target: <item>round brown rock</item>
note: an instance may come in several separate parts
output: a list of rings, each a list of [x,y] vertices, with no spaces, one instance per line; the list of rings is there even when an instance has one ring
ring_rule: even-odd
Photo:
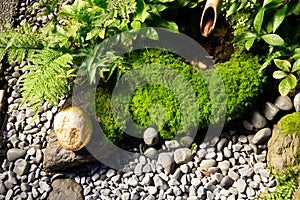
[[[88,115],[84,111],[77,107],[70,107],[61,111],[55,116],[54,121],[53,127],[59,143],[61,144],[64,149],[73,151],[77,151],[84,147],[89,141],[91,137],[93,131],[93,127],[92,122]]]

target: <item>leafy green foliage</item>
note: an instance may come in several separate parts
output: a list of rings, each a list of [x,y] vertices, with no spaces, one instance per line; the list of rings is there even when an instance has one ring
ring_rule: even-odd
[[[274,61],[275,65],[281,70],[274,71],[273,76],[276,79],[284,79],[280,82],[279,87],[279,91],[282,96],[286,96],[290,91],[291,90],[295,88],[297,84],[297,79],[295,75],[292,73],[299,71],[300,67],[300,59],[299,59],[295,62],[293,66],[292,66],[290,62],[286,60],[282,60],[276,59]]]
[[[300,54],[295,51],[299,48],[300,26],[298,22],[300,18],[299,12],[300,8],[300,1],[294,1],[273,0],[255,1],[244,3],[245,1],[241,0],[234,2],[230,0],[225,0],[225,6],[230,7],[226,13],[229,18],[230,22],[234,27],[234,38],[233,42],[237,44],[243,44],[245,49],[259,55],[262,63],[259,73],[264,72],[267,67],[272,65],[276,67],[275,59],[287,60],[291,61],[291,59],[297,60]],[[280,94],[286,95],[297,86],[298,70],[291,72],[292,69],[273,72],[273,76],[278,79],[283,79],[278,86]],[[240,51],[244,51],[242,47]],[[242,22],[241,19],[245,19]]]
[[[43,42],[40,38],[33,34],[21,30],[17,32],[15,31],[9,31],[0,33],[0,61],[2,61],[6,55],[9,63],[13,63],[11,62],[15,61],[19,63],[22,63],[26,57],[27,54],[30,54],[31,51],[35,49],[42,49],[43,47]]]
[[[21,104],[22,105],[28,103],[35,111],[37,113],[44,100],[54,106],[58,103],[58,98],[68,93],[68,82],[66,78],[59,78],[59,76],[68,76],[68,71],[71,70],[72,56],[68,54],[63,54],[55,50],[51,49],[44,49],[40,50],[35,50],[28,56],[27,60],[34,65],[25,66],[23,70],[30,71],[30,73],[26,74],[22,80],[21,78],[21,90],[23,98]]]
[[[175,23],[164,18],[162,18],[161,13],[168,8],[169,3],[175,0],[160,0],[156,1],[150,0],[114,0],[108,1],[86,0],[75,0],[73,4],[69,5],[63,5],[59,13],[59,19],[64,21],[64,26],[56,24],[52,26],[52,30],[48,33],[51,40],[51,45],[68,48],[87,48],[97,44],[104,39],[123,31],[140,28],[148,26],[157,26],[167,28],[178,31],[178,27]]]
[[[286,136],[290,134],[298,134],[299,137],[300,135],[300,113],[298,112],[294,112],[294,113],[286,115],[287,116],[282,117],[280,121],[279,121],[282,132],[283,135]]]
[[[150,84],[136,89],[130,101],[130,108],[126,110],[131,113],[131,117],[134,122],[142,127],[155,126],[160,130],[161,137],[165,139],[172,139],[176,134],[187,133],[198,125],[201,128],[206,128],[209,124],[218,122],[220,119],[211,117],[211,109],[210,93],[216,95],[217,102],[224,100],[218,91],[218,87],[217,83],[211,83],[213,87],[216,91],[208,91],[206,80],[201,75],[199,71],[182,59],[175,55],[161,50],[148,50],[146,51],[132,53],[122,58],[127,61],[124,65],[130,64],[129,68],[135,68],[141,66],[146,66],[149,64],[157,64],[170,67],[179,72],[191,85],[198,99],[198,104],[201,112],[195,113],[196,108],[192,106],[186,112],[190,114],[184,123],[184,126],[179,127],[180,121],[183,120],[180,105],[177,98],[169,89],[160,85]],[[259,68],[258,59],[245,56],[243,57],[237,57],[228,62],[216,65],[218,70],[208,70],[203,72],[211,75],[213,81],[218,74],[220,74],[224,83],[226,92],[227,108],[226,123],[243,115],[262,91],[262,86],[264,79],[256,72]],[[107,136],[119,141],[123,135],[122,131],[127,127],[125,118],[113,119],[110,102],[109,88],[104,96],[99,93],[97,101],[97,111],[102,127],[106,132]],[[186,88],[180,88],[181,84],[175,82],[179,80],[170,78],[166,80],[172,82],[185,92]],[[118,106],[124,105],[124,97],[118,97]],[[192,115],[198,115],[200,124],[195,124],[195,121]],[[146,73],[141,76],[152,76]],[[114,124],[119,124],[118,129]],[[100,91],[104,90],[99,87]]]
[[[58,102],[58,97],[60,97],[67,94],[69,90],[68,83],[68,79],[73,77],[74,69],[71,68],[73,58],[69,53],[64,54],[56,50],[45,47],[46,42],[44,38],[31,32],[29,25],[25,24],[24,28],[17,30],[11,30],[0,34],[0,62],[7,58],[8,63],[16,62],[20,64],[24,61],[26,61],[30,64],[22,69],[24,71],[28,71],[21,80],[21,93],[23,97],[21,105],[27,104],[33,108],[37,112],[45,100],[52,105],[56,105]]]
[[[277,181],[276,191],[268,193],[263,193],[261,197],[267,200],[288,200],[292,199],[292,196],[294,191],[297,187],[297,178],[300,175],[299,166],[289,166],[286,171],[282,172],[272,172],[275,174],[275,178]]]

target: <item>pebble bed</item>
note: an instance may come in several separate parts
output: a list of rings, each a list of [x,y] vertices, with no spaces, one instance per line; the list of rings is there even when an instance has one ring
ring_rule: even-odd
[[[99,163],[87,165],[84,169],[77,169],[62,173],[55,173],[49,174],[43,171],[42,164],[43,156],[47,143],[47,135],[49,134],[53,118],[65,102],[63,98],[56,108],[45,103],[40,110],[38,119],[32,123],[34,114],[33,110],[25,105],[19,108],[21,100],[19,82],[22,74],[27,73],[21,70],[26,63],[19,65],[13,64],[5,70],[4,74],[7,82],[7,100],[8,104],[7,121],[3,135],[8,150],[0,169],[0,199],[29,199],[48,199],[49,195],[52,190],[51,184],[54,180],[62,177],[71,178],[82,186],[84,199],[106,199],[135,200],[142,199],[153,200],[158,199],[177,200],[186,199],[190,200],[205,199],[217,200],[254,199],[265,190],[274,191],[276,184],[276,180],[270,177],[270,172],[267,168],[266,160],[267,152],[267,140],[271,135],[271,121],[280,110],[293,110],[293,105],[290,99],[279,98],[273,103],[265,103],[265,109],[260,112],[254,110],[251,118],[242,122],[243,132],[233,128],[223,133],[220,138],[215,138],[198,146],[191,160],[184,164],[178,165],[171,172],[163,167],[167,159],[160,159],[163,155],[151,147],[147,152],[127,165],[125,172],[117,171]],[[27,8],[36,2],[28,0],[20,3],[17,21],[20,25],[27,21],[34,27],[42,26],[52,16],[36,17],[37,11],[30,14],[26,13]],[[173,157],[175,150],[181,147],[176,141],[166,141],[162,148],[169,151],[168,155]]]

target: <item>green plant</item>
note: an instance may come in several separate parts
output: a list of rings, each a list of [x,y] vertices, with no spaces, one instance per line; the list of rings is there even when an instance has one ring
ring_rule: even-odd
[[[161,137],[165,139],[172,139],[176,134],[185,133],[190,133],[198,124],[200,128],[205,128],[211,123],[216,123],[220,120],[218,113],[216,119],[211,116],[211,103],[206,81],[202,77],[200,72],[181,58],[173,54],[160,50],[152,50],[150,49],[145,51],[132,53],[124,57],[125,65],[129,64],[128,68],[135,68],[141,66],[149,67],[148,64],[154,64],[171,67],[180,73],[191,85],[194,91],[197,95],[198,103],[201,112],[196,113],[197,108],[190,106],[185,113],[181,113],[181,108],[176,95],[171,92],[170,89],[160,85],[150,84],[136,89],[132,97],[130,97],[130,107],[126,108],[122,107],[128,98],[123,96],[117,97],[117,105],[114,104],[117,110],[125,110],[122,114],[130,113],[130,116],[135,123],[141,127],[154,126],[160,130]],[[217,65],[217,70],[208,70],[202,73],[207,73],[213,81],[220,74],[224,84],[226,92],[227,110],[226,123],[241,116],[246,112],[247,108],[251,107],[258,96],[261,93],[264,80],[257,72],[260,66],[256,57],[240,55],[231,59],[231,61]],[[108,136],[120,140],[123,135],[122,130],[126,129],[127,125],[127,116],[118,118],[113,118],[110,102],[105,97],[110,98],[108,90],[105,96],[96,100],[98,104],[97,108],[98,116],[103,128]],[[215,97],[217,103],[224,101],[223,97],[219,92],[219,85],[212,81],[212,85],[215,91],[210,91]],[[164,81],[171,82],[178,86],[178,90],[186,91],[186,89],[177,79],[170,77]],[[151,77],[153,74],[145,73],[140,77]],[[195,115],[199,117],[199,124],[196,123]],[[182,126],[180,126],[181,120],[185,120]],[[187,99],[184,101],[188,102],[191,100]],[[118,128],[114,125],[118,124]]]
[[[20,64],[24,61],[28,61],[29,65],[21,69],[22,70],[31,72],[25,74],[21,80],[20,85],[22,86],[21,91],[23,98],[20,107],[26,103],[30,105],[37,114],[40,107],[45,100],[53,106],[57,104],[59,97],[68,94],[69,88],[69,79],[73,77],[74,68],[72,70],[72,62],[73,58],[70,54],[61,52],[54,49],[48,48],[45,44],[46,42],[44,38],[31,32],[27,23],[22,29],[6,32],[0,34],[0,61],[7,60],[8,63],[16,62]]]
[[[291,90],[295,88],[297,84],[297,79],[295,75],[293,73],[298,71],[300,68],[300,59],[297,60],[292,66],[290,62],[287,60],[274,59],[274,61],[275,65],[281,70],[274,71],[273,76],[276,79],[282,79],[278,87],[279,89],[279,91],[282,96],[286,96],[290,91]]]
[[[292,199],[292,196],[294,191],[297,187],[297,179],[299,176],[299,166],[290,166],[283,172],[276,172],[274,171],[272,172],[275,176],[276,181],[277,179],[277,185],[275,191],[271,192],[266,192],[261,195],[262,198],[268,200],[288,200]]]
[[[286,115],[287,116],[282,117],[280,121],[279,121],[282,132],[283,135],[286,136],[290,134],[297,134],[300,138],[300,113],[298,112],[294,112],[294,113]]]
[[[177,31],[178,29],[177,25],[171,21],[161,17],[161,13],[169,7],[169,4],[175,0],[160,0],[156,1],[150,0],[116,0],[108,1],[86,0],[75,0],[73,4],[69,5],[63,5],[58,15],[60,20],[64,21],[64,25],[53,24],[48,36],[52,38],[51,45],[68,48],[90,48],[97,44],[105,38],[107,38],[120,32],[150,26],[156,26],[171,29]]]

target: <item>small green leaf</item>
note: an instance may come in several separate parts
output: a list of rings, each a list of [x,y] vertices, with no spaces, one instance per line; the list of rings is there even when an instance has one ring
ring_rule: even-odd
[[[255,33],[251,32],[246,32],[242,34],[235,37],[233,40],[234,43],[240,42],[246,40],[253,38],[256,38],[257,36]]]
[[[293,64],[292,71],[293,72],[298,71],[300,68],[300,59],[296,60],[297,61]]]
[[[272,18],[273,24],[273,33],[274,33],[283,21],[285,18],[287,7],[287,3],[286,5],[277,10],[273,16],[273,20]]]
[[[236,13],[238,7],[240,3],[241,2],[234,2],[227,11],[226,14],[226,18],[230,16],[235,13]]]
[[[143,22],[150,16],[148,12],[147,13],[147,8],[145,3],[144,0],[137,0],[136,10],[136,14],[134,18],[134,20],[138,20],[142,22]]]
[[[290,72],[291,66],[290,62],[286,60],[274,59],[274,62],[277,67],[283,71],[288,72]]]
[[[292,88],[290,86],[287,81],[287,79],[283,79],[279,84],[278,88],[281,95],[284,96],[288,95],[288,94]]]
[[[273,74],[273,78],[277,79],[281,79],[287,76],[287,74],[285,72],[281,71],[277,70],[279,71],[275,71]]]
[[[284,41],[279,35],[275,34],[266,34],[268,35],[264,35],[260,37],[267,43],[274,46],[282,46],[284,45]]]
[[[161,18],[157,19],[154,22],[156,26],[164,28],[175,31],[176,32],[178,32],[178,27],[176,23],[172,21],[171,21]]]
[[[247,49],[249,51],[251,47],[252,47],[254,42],[256,38],[257,37],[253,37],[253,38],[248,39],[245,44],[246,51]]]
[[[130,24],[133,29],[137,29],[141,28],[141,24],[140,21],[135,21],[137,20],[133,21],[132,20],[131,24]]]
[[[254,28],[254,29],[257,33],[261,33],[260,32],[262,25],[264,17],[264,13],[265,9],[263,6],[259,11],[255,17],[253,24]]]
[[[284,79],[286,79],[291,88],[292,89],[296,87],[297,83],[297,78],[294,76],[296,75],[290,74]]]

